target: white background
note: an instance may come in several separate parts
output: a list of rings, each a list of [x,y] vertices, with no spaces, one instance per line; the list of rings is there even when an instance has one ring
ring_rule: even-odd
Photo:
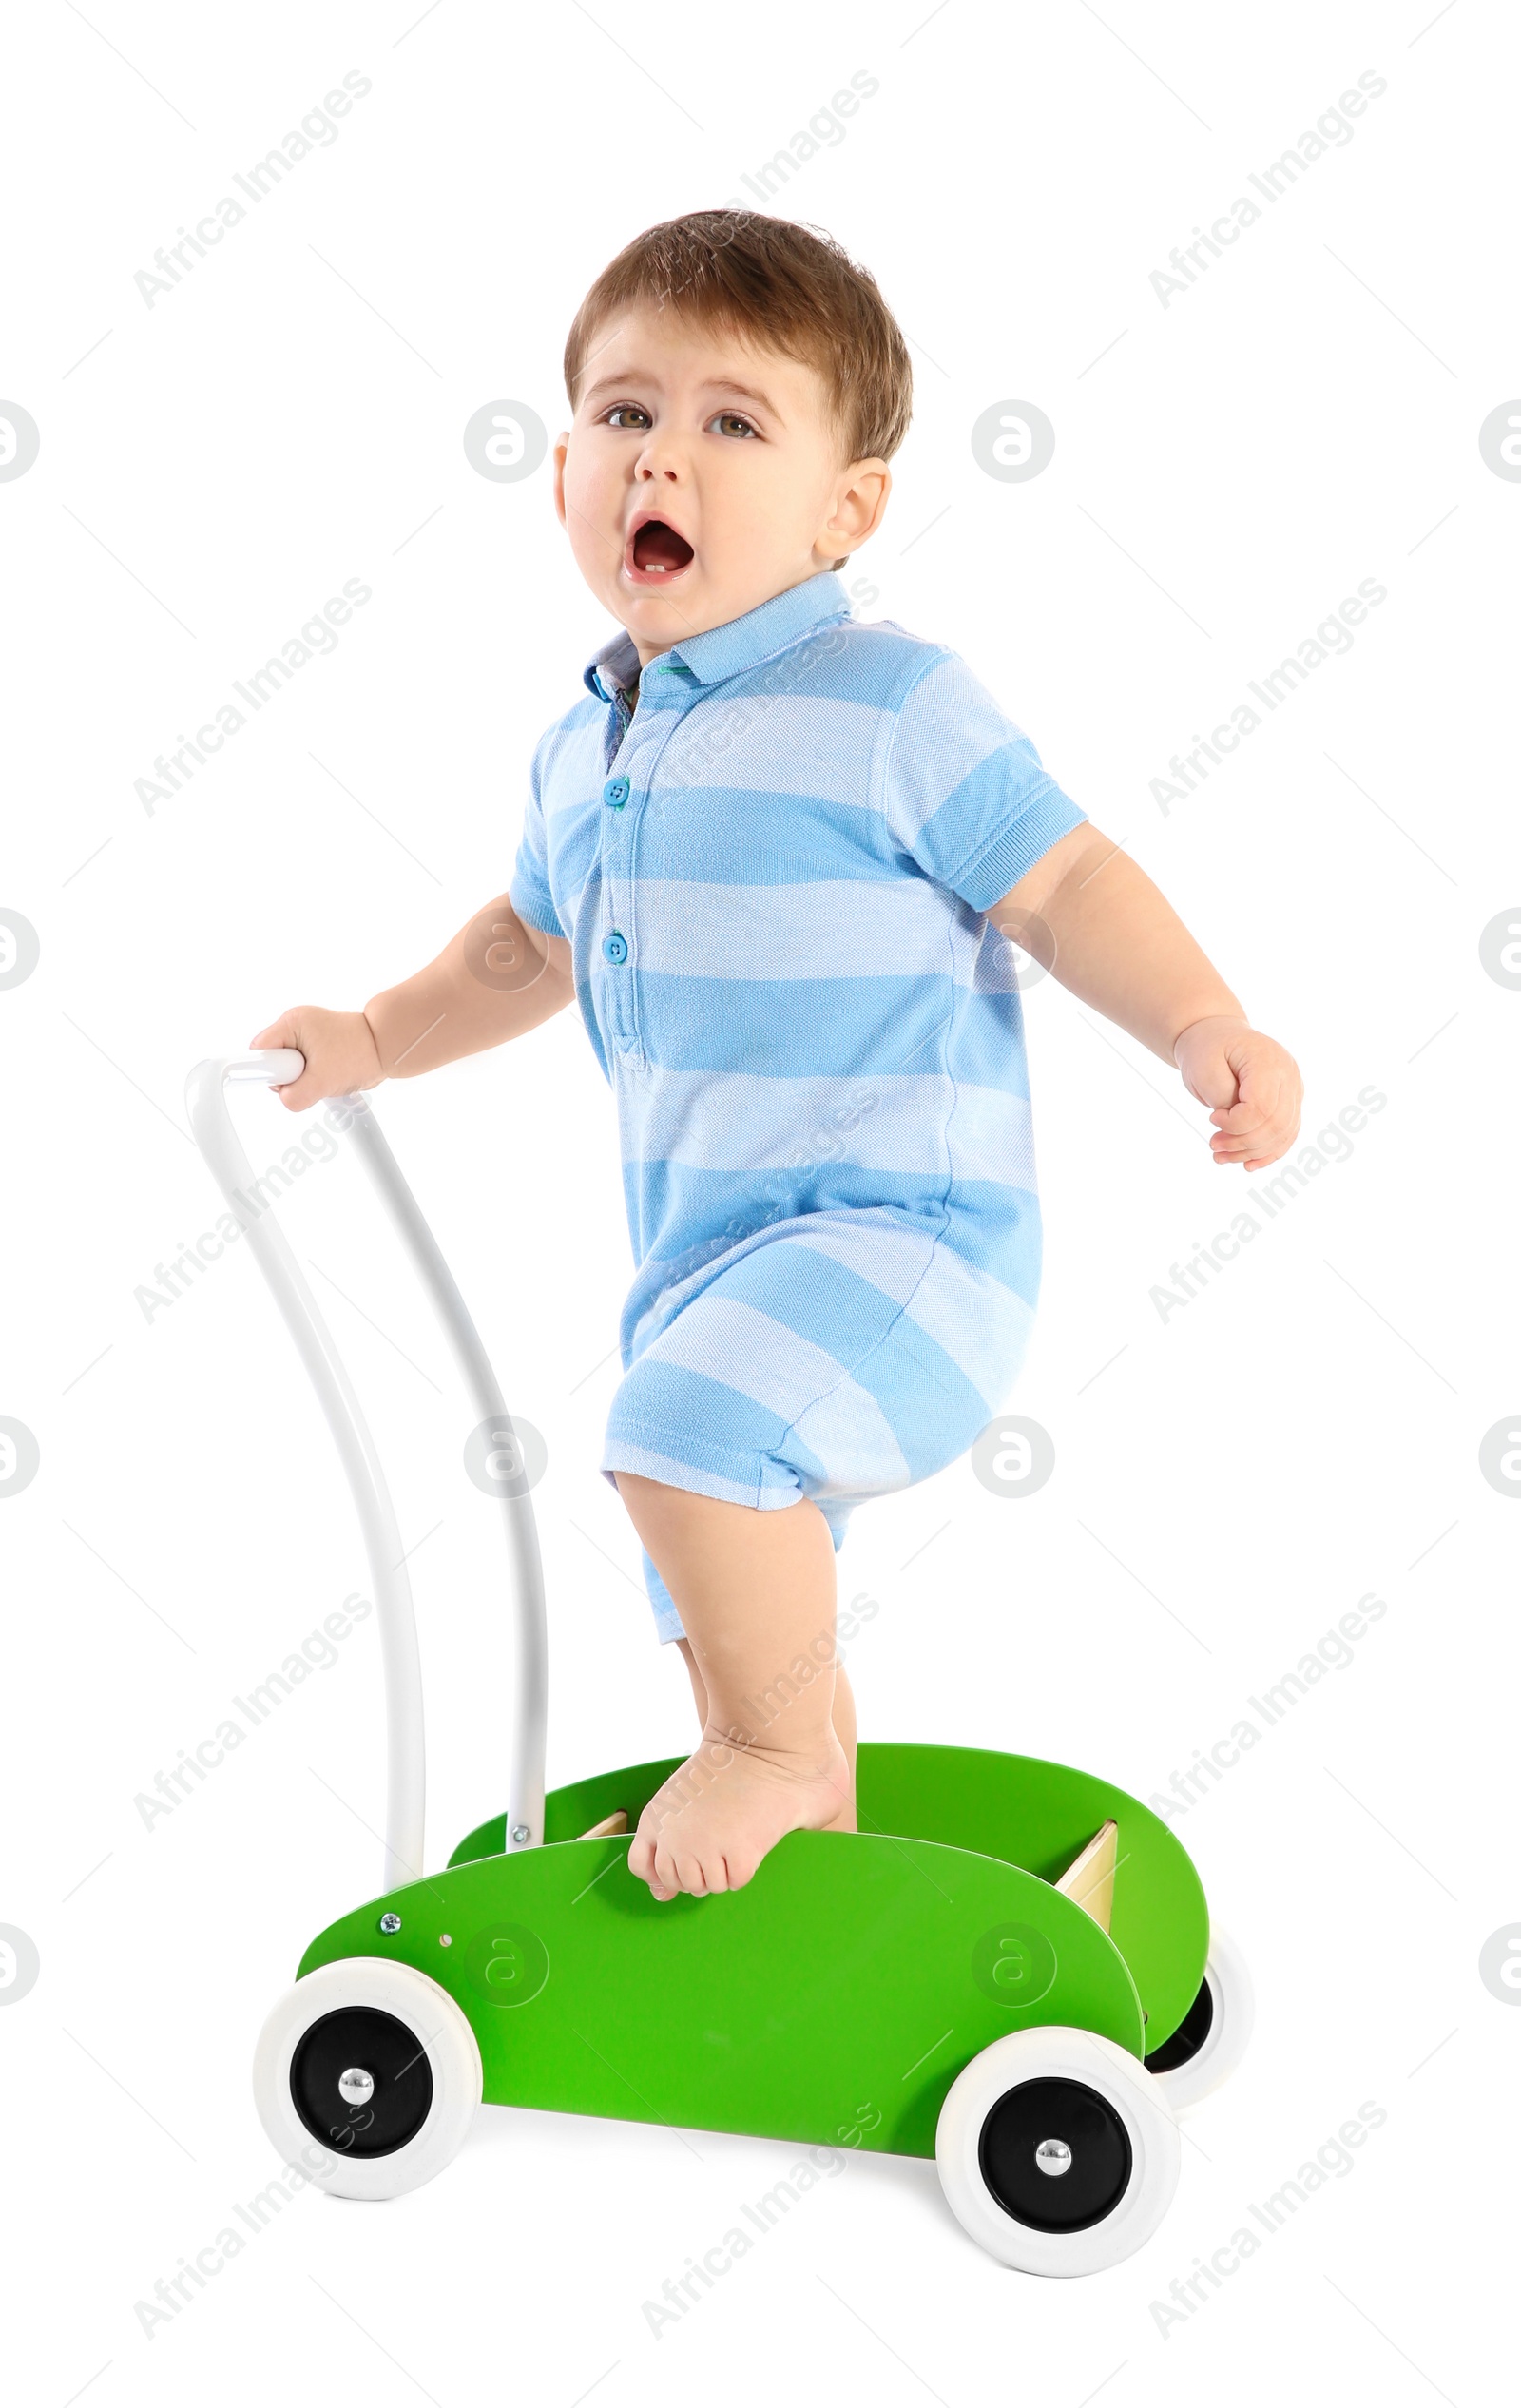
[[[6,2390],[25,2403],[314,2398],[343,2385],[377,2402],[815,2397],[859,2384],[881,2401],[1492,2398],[1505,2348],[1521,2018],[1479,1979],[1482,1942],[1521,1915],[1513,1833],[1515,1505],[1480,1474],[1479,1442],[1517,1403],[1511,1223],[1515,993],[1482,968],[1479,932],[1514,904],[1515,485],[1485,467],[1476,431],[1521,385],[1514,301],[1514,20],[1477,0],[1320,7],[974,6],[491,10],[473,0],[221,12],[97,0],[17,16],[0,106],[8,268],[0,391],[41,428],[36,466],[1,489],[7,907],[39,931],[36,973],[3,993],[10,1269],[0,1409],[36,1434],[39,1475],[6,1499],[0,1917],[36,1941],[41,1979],[1,2015]],[[730,199],[860,68],[881,87],[773,203],[827,228],[874,269],[913,346],[917,400],[885,529],[854,567],[862,608],[961,650],[1102,828],[1126,841],[1305,1074],[1307,1140],[1370,1086],[1386,1106],[1205,1291],[1164,1320],[1151,1294],[1261,1179],[1211,1165],[1207,1121],[1168,1069],[1047,981],[1027,999],[1048,1258],[1038,1333],[1013,1404],[1052,1434],[1055,1475],[1023,1502],[990,1495],[964,1464],[857,1517],[840,1572],[881,1609],[849,1655],[866,1734],[1049,1754],[1152,1796],[1371,1591],[1386,1614],[1176,1825],[1257,1976],[1260,2025],[1242,2073],[1191,2119],[1173,2210],[1139,2256],[1083,2284],[1001,2270],[951,2220],[930,2163],[856,2155],[660,2340],[642,2310],[795,2161],[787,2145],[491,2109],[437,2183],[384,2208],[302,2196],[151,2339],[133,2310],[278,2170],[249,2098],[252,2041],[313,1932],[375,1889],[383,1772],[375,1620],[151,1831],[133,1802],[366,1577],[331,1447],[246,1248],[148,1320],[134,1293],[221,1209],[183,1115],[184,1072],[305,998],[351,1008],[425,961],[510,875],[531,748],[610,627],[577,580],[548,481],[486,482],[460,440],[483,402],[515,397],[559,431],[563,337],[591,277],[644,224]],[[595,1467],[629,1261],[610,1101],[573,1012],[515,1048],[385,1091],[379,1114],[549,1468],[537,1495],[551,1595],[551,1782],[689,1744],[685,1672],[653,1639],[631,1529]],[[494,1512],[460,1477],[461,1398],[355,1163],[309,1170],[284,1218],[368,1402],[413,1560],[431,1717],[430,1864],[503,1801],[508,1656]],[[352,577],[373,588],[340,641],[151,817],[133,784]],[[1192,797],[1164,815],[1149,783],[1366,578],[1385,603]],[[374,86],[322,147],[150,310],[132,279],[355,67]],[[1389,88],[1225,257],[1164,309],[1148,279],[1370,68]],[[1369,2100],[1387,2121],[1261,2252],[1164,2333],[1153,2305]],[[972,456],[972,421],[1002,398],[1038,402],[1058,438],[1038,480],[998,483]],[[236,1107],[259,1168],[299,1130],[258,1092]]]

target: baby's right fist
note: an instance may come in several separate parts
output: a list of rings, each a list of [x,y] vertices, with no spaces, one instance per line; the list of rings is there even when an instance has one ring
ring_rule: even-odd
[[[303,1055],[306,1067],[298,1078],[273,1090],[289,1110],[301,1111],[331,1096],[367,1089],[378,1085],[385,1075],[372,1031],[363,1012],[339,1012],[306,1005],[288,1011],[251,1040],[251,1050],[294,1049]]]

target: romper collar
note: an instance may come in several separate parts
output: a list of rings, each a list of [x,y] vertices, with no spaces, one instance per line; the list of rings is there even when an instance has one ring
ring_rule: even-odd
[[[826,569],[778,594],[739,618],[679,642],[647,665],[677,659],[701,685],[715,684],[754,666],[789,645],[815,626],[849,612],[849,597],[838,572]],[[620,629],[592,658],[584,671],[584,684],[604,701],[612,701],[614,689],[627,691],[639,671],[638,650],[627,631]]]

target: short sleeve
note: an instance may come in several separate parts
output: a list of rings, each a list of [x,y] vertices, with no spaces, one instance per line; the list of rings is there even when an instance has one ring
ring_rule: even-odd
[[[1033,743],[1006,714],[959,656],[946,652],[935,658],[909,690],[896,715],[884,773],[883,805],[892,841],[931,877],[979,911],[987,911],[1062,838],[1088,819],[1044,767]]]
[[[549,885],[546,823],[541,796],[541,767],[545,747],[543,741],[535,750],[530,772],[529,792],[514,870],[509,889],[510,898],[521,918],[542,931],[563,938],[568,934],[559,918]]]

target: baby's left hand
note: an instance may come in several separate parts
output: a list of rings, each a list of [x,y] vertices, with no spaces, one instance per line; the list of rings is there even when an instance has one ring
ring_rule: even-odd
[[[1238,1020],[1214,1016],[1197,1022],[1178,1036],[1174,1056],[1188,1090],[1202,1103],[1214,1107],[1210,1116],[1217,1126],[1209,1144],[1216,1163],[1241,1162],[1247,1171],[1272,1164],[1285,1152],[1299,1131],[1303,1089],[1298,1066],[1281,1044]]]

